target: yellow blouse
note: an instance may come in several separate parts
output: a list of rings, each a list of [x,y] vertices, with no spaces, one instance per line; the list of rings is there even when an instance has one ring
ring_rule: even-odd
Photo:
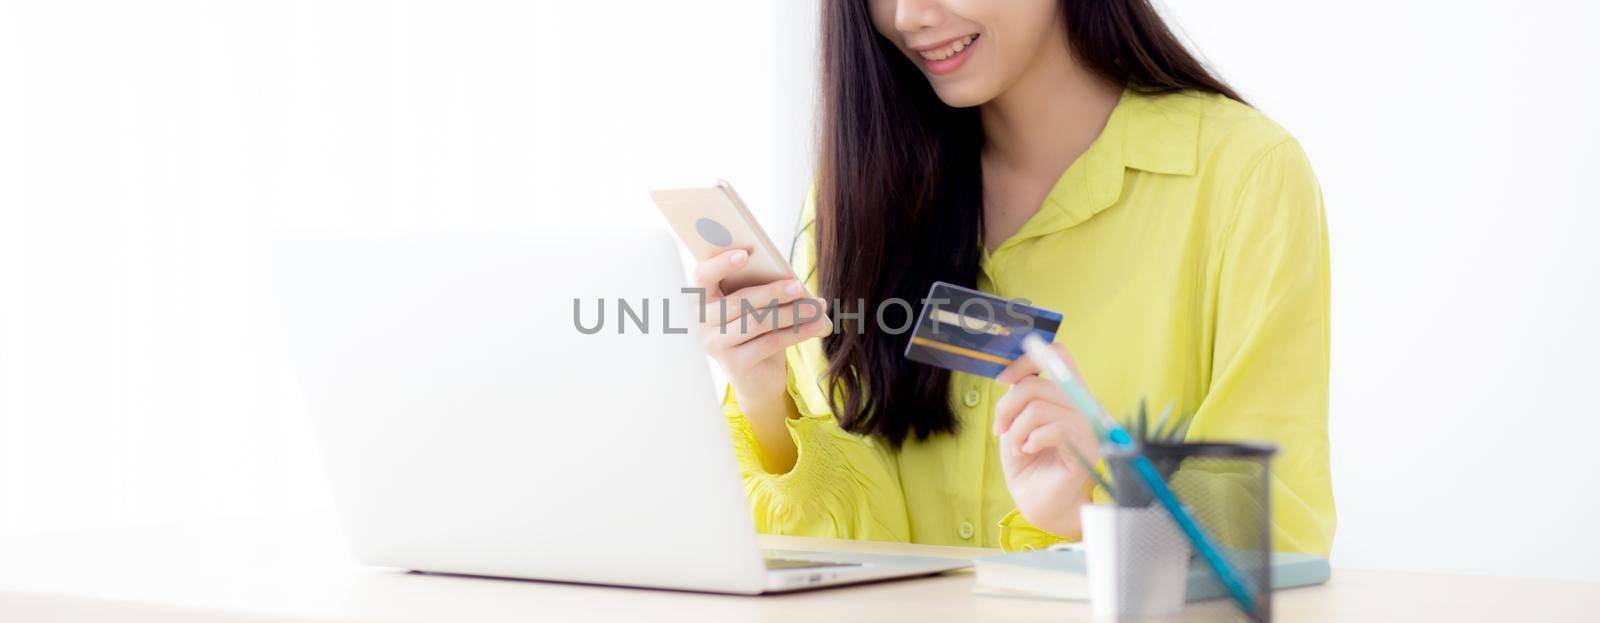
[[[1320,189],[1301,147],[1286,131],[1252,108],[1221,97],[1201,94],[1145,95],[1125,91],[1098,139],[1059,178],[1035,216],[980,262],[979,289],[1059,311],[1065,316],[1056,339],[1072,351],[1090,388],[1114,416],[1128,413],[1145,397],[1154,409],[1174,401],[1178,410],[1194,412],[1190,439],[1267,441],[1281,446],[1272,466],[1271,501],[1275,549],[1327,554],[1334,533],[1335,513],[1330,483],[1327,429],[1329,326],[1328,245]],[[756,525],[762,532],[806,536],[1028,549],[1063,540],[1027,524],[1007,491],[991,426],[994,403],[1008,388],[985,378],[955,372],[951,390],[960,432],[907,443],[897,452],[876,440],[845,432],[838,426],[818,381],[826,364],[818,338],[788,349],[789,389],[801,416],[787,422],[799,456],[789,473],[765,472],[754,435],[728,391],[724,406]],[[792,260],[800,274],[811,276],[812,242],[803,235]],[[808,200],[804,217],[808,224],[815,207]]]

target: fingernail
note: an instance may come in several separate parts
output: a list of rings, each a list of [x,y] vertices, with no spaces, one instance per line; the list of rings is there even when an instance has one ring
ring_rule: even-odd
[[[789,284],[786,288],[786,292],[790,295],[796,296],[803,295],[805,291],[803,286],[800,282],[796,281]]]
[[[748,258],[748,252],[741,250],[737,250],[732,255],[730,259],[733,264],[743,264]]]

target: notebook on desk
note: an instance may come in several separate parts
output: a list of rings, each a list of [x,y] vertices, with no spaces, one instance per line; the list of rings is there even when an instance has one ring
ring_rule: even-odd
[[[1080,549],[1048,549],[979,558],[975,560],[976,572],[974,591],[980,595],[1043,598],[1065,600],[1088,600],[1089,593],[1084,552]],[[1304,554],[1277,552],[1272,554],[1272,584],[1274,590],[1324,583],[1331,577],[1331,570],[1326,558]],[[1222,586],[1217,583],[1204,563],[1197,560],[1191,564],[1186,598],[1190,602],[1225,597]]]

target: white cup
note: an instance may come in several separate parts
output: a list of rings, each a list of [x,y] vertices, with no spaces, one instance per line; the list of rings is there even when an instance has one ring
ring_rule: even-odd
[[[1178,613],[1184,606],[1190,555],[1189,543],[1164,509],[1155,505],[1144,508],[1121,507],[1110,505],[1083,505],[1080,510],[1091,604],[1097,614],[1125,617],[1163,616]]]

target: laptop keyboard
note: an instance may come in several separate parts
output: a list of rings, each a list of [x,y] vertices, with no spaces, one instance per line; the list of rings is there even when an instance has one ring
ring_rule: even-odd
[[[845,563],[783,558],[765,558],[765,565],[768,570],[779,570],[836,567],[849,567],[862,566],[858,563]]]

